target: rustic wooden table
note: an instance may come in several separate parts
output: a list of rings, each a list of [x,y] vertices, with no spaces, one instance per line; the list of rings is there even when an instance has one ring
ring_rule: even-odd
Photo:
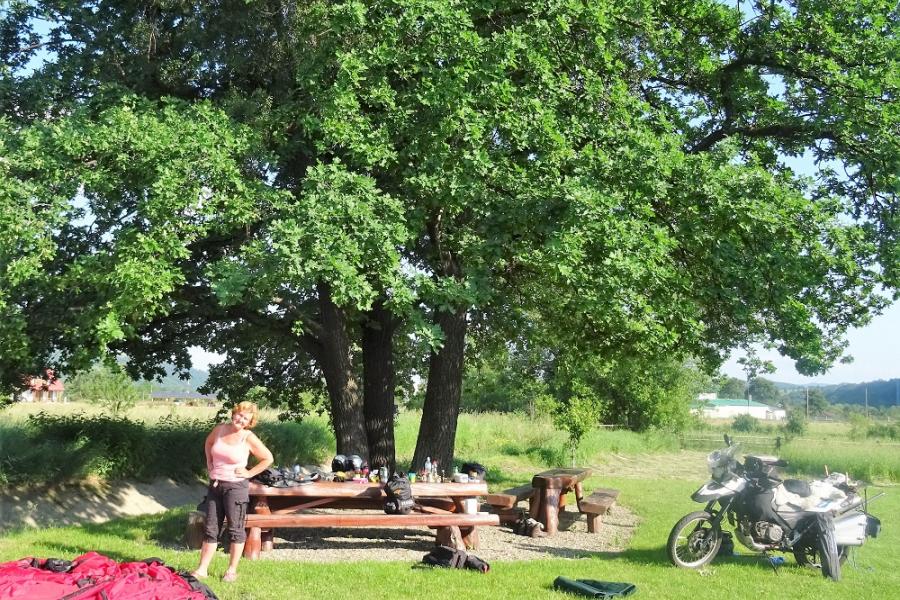
[[[559,517],[559,511],[564,508],[566,494],[571,491],[575,492],[576,500],[580,502],[583,496],[582,481],[591,475],[591,470],[587,468],[556,468],[539,473],[532,478],[532,486],[535,491],[530,511],[531,517],[539,521],[543,524],[547,535],[553,535],[558,531]]]

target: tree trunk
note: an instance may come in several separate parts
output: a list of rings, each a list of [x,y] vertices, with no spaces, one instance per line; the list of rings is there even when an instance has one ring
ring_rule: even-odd
[[[353,368],[349,337],[347,332],[345,312],[332,301],[330,286],[322,282],[318,287],[322,326],[321,342],[322,346],[321,366],[325,379],[331,405],[331,415],[336,441],[336,451],[340,454],[357,454],[364,458],[368,456],[368,441],[363,416],[363,406]]]
[[[395,471],[395,459],[394,416],[395,412],[393,339],[394,323],[391,314],[379,300],[367,314],[362,326],[363,382],[364,414],[369,450],[369,461],[372,468],[383,465],[387,466],[390,472]]]
[[[454,454],[456,430],[460,404],[466,331],[467,327],[466,310],[460,308],[452,312],[437,312],[436,321],[444,333],[444,345],[438,352],[431,354],[428,379],[421,424],[413,460],[413,468],[418,471],[424,464],[426,457],[439,460],[439,468],[449,474]]]

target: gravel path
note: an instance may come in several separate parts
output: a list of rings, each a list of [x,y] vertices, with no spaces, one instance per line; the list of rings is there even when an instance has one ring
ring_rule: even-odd
[[[619,552],[625,549],[638,523],[638,518],[625,507],[614,505],[603,518],[599,533],[588,534],[585,517],[572,508],[561,514],[559,532],[552,537],[532,538],[513,534],[509,526],[491,527],[479,527],[480,546],[474,553],[486,562],[564,558],[574,559]],[[417,562],[434,547],[434,532],[428,529],[380,528],[323,528],[319,529],[282,529],[276,531],[275,550],[262,554],[265,558],[303,562],[336,562],[373,560],[378,561],[406,561]]]

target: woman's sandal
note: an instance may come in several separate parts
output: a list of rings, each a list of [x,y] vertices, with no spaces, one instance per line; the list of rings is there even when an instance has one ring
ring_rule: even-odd
[[[221,581],[224,582],[229,583],[237,581],[237,573],[232,571],[228,571],[222,576]]]
[[[194,571],[190,573],[190,577],[191,576],[199,580],[208,578],[208,574],[199,574],[198,572]]]

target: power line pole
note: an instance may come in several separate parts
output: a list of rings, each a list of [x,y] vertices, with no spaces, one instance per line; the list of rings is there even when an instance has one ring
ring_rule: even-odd
[[[865,390],[865,414],[867,421],[869,417],[868,394],[868,388],[866,385]]]
[[[807,385],[806,390],[806,419],[809,420],[809,389]]]

